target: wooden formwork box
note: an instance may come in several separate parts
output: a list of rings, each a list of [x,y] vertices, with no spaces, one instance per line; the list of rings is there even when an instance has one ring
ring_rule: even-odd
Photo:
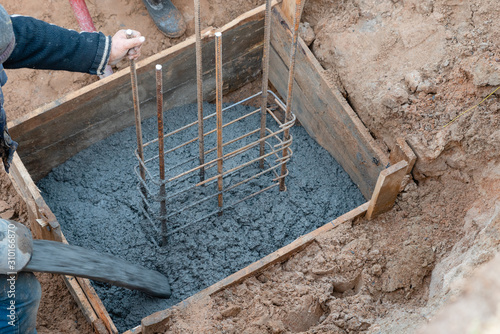
[[[273,264],[284,261],[310,244],[319,235],[345,222],[366,215],[370,218],[391,208],[399,192],[402,179],[409,173],[415,162],[415,156],[404,140],[398,139],[390,158],[377,145],[364,125],[333,84],[327,80],[322,67],[303,41],[299,39],[297,53],[293,105],[292,109],[307,132],[339,162],[367,199],[366,203],[213,285],[180,303],[178,307],[185,307],[261,272]],[[69,94],[9,123],[11,135],[20,145],[9,175],[16,189],[27,205],[30,227],[35,238],[66,242],[59,224],[34,183],[49,173],[52,169],[80,151],[116,132],[134,124],[133,109],[129,69],[124,69],[104,79]],[[170,48],[137,63],[140,102],[144,105],[155,104],[154,66],[162,63],[165,86],[164,99],[167,109],[196,101],[195,41],[194,36]],[[235,90],[258,77],[261,71],[264,19],[264,5],[242,15],[220,29],[223,35],[223,71],[225,92]],[[292,11],[293,1],[284,1],[282,5],[285,13],[273,2],[269,79],[279,94],[286,97],[291,33],[288,12]],[[114,333],[118,332],[101,301],[87,279],[65,276],[64,281],[89,322],[97,333]],[[215,96],[215,82],[213,29],[208,28],[203,35],[204,100],[212,100]],[[164,310],[144,318],[139,326],[127,332],[131,333],[155,333],[169,320],[169,310]],[[154,108],[143,108],[143,118],[152,117]]]

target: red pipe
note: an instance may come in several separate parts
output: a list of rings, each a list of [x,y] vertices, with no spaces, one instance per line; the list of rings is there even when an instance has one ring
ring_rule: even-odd
[[[85,2],[85,0],[69,0],[70,3],[79,25],[80,30],[88,32],[95,32],[96,30],[89,12]]]
[[[71,6],[78,22],[81,31],[90,32],[97,32],[85,2],[85,0],[69,0]],[[114,73],[112,69],[108,64],[105,69],[104,74],[100,77],[101,79],[110,75]]]

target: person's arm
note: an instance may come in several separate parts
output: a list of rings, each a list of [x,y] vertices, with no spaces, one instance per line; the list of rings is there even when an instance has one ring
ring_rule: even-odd
[[[3,65],[6,69],[25,68],[61,70],[101,75],[109,61],[112,66],[128,54],[130,58],[137,58],[140,54],[140,48],[145,39],[135,30],[133,39],[126,39],[125,31],[120,30],[112,38],[99,32],[78,32],[59,27],[31,17],[11,15],[16,42],[16,45],[12,53]],[[133,50],[128,53],[129,49]]]
[[[94,74],[102,74],[107,63],[111,47],[111,37],[100,33],[78,32],[66,29],[26,16],[11,16],[16,41],[16,45],[11,55],[4,64],[4,68],[25,68],[61,70]]]

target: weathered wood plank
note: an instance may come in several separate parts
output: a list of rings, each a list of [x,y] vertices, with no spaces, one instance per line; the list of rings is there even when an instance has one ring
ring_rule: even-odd
[[[305,43],[299,38],[296,63],[292,110],[309,134],[313,138],[331,154],[342,166],[351,177],[366,198],[370,198],[380,171],[389,163],[388,157],[382,152],[366,128],[338,91],[326,78],[323,74],[323,70]],[[290,46],[292,33],[279,8],[275,7],[273,11],[273,22],[271,42],[270,70],[270,80],[282,96],[286,97]]]
[[[362,216],[368,211],[369,201],[317,229],[305,235],[300,237],[290,244],[287,245],[218,282],[183,301],[174,307],[178,309],[183,309],[233,285],[240,283],[246,279],[260,273],[276,263],[284,262],[292,256],[302,250],[315,241],[318,236],[347,222]],[[152,314],[142,319],[141,324],[142,334],[161,332],[165,331],[168,324],[172,317],[172,309],[166,309]]]
[[[39,191],[19,157],[15,152],[10,173],[8,174],[16,190],[26,204],[27,206],[29,224],[34,238],[47,240],[62,241],[62,236],[60,226],[51,210],[45,202]]]
[[[27,206],[28,216],[31,231],[34,238],[39,239],[50,240],[68,243],[63,234],[55,216],[47,205],[22,162],[17,153],[15,153],[9,175],[14,187]],[[118,333],[115,327],[102,303],[95,293],[89,299],[84,291],[89,289],[83,289],[74,277],[68,276],[63,276],[63,280],[88,321],[91,323],[96,333]]]
[[[293,23],[297,2],[297,0],[283,0],[281,5],[281,9],[284,15],[290,25],[293,25]]]
[[[68,289],[78,305],[87,321],[92,325],[97,334],[108,333],[102,322],[97,316],[76,279],[72,276],[67,276],[63,275],[62,277]]]
[[[108,332],[112,334],[116,334],[119,332],[110,317],[100,298],[98,296],[95,290],[91,285],[90,280],[85,278],[78,277],[76,278],[87,298],[87,299],[99,318],[103,323]]]
[[[400,137],[396,139],[396,143],[394,147],[391,151],[389,159],[391,164],[395,164],[400,161],[404,160],[408,162],[407,174],[411,173],[417,159],[416,155],[405,140],[405,139]]]
[[[31,174],[32,178],[37,181],[44,176],[54,167],[60,164],[79,151],[119,130],[134,124],[132,101],[129,78],[129,69],[125,69],[105,79],[71,93],[35,111],[27,117],[12,121],[10,125],[10,133],[19,143],[19,153]],[[195,49],[194,38],[190,38],[184,42],[159,54],[137,63],[139,95],[143,105],[143,118],[153,116],[155,111],[154,107],[155,91],[154,66],[159,63],[163,65],[164,71],[165,94],[164,99],[166,109],[196,101]],[[223,62],[224,88],[226,92],[234,90],[251,81],[260,74],[263,27],[263,5],[221,28],[223,35]],[[215,95],[215,76],[213,60],[214,42],[210,35],[204,38],[203,52],[204,84],[204,99],[211,100]],[[146,107],[149,101],[152,107]]]
[[[367,219],[371,219],[378,215],[391,209],[400,191],[401,184],[407,173],[408,163],[404,159],[396,164],[382,171],[379,177],[369,205],[368,210],[366,215]]]

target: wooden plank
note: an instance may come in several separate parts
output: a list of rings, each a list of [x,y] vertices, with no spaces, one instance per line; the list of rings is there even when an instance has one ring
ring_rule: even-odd
[[[169,324],[172,319],[173,313],[171,309],[166,309],[168,310],[163,310],[155,313],[141,320],[141,328],[142,334],[168,333],[169,328]]]
[[[294,17],[297,3],[297,0],[283,0],[281,5],[281,9],[290,26],[294,25],[293,24]]]
[[[239,271],[214,284],[210,287],[209,294],[211,295],[220,291],[228,287],[241,282],[247,278],[258,274],[274,264],[283,262],[309,245],[320,235],[346,222],[361,216],[367,211],[368,206],[368,202],[360,206],[337,218],[333,221],[326,224],[307,234],[300,237],[291,243],[285,246],[263,258],[253,263]]]
[[[118,331],[102,302],[95,290],[91,285],[90,280],[85,278],[76,277],[76,281],[79,287],[83,292],[83,296],[78,296],[84,299],[91,307],[102,324],[106,330],[105,333],[117,334]],[[62,237],[62,243],[69,244],[63,234]]]
[[[381,172],[374,191],[366,216],[369,220],[378,215],[391,209],[400,191],[401,183],[406,175],[407,174],[408,162],[403,160]]]
[[[367,199],[370,198],[379,174],[389,163],[388,157],[382,152],[358,117],[339,92],[337,88],[325,77],[321,66],[304,42],[299,38],[296,62],[296,71],[293,95],[292,110],[309,134],[313,138],[322,146],[339,162]],[[292,33],[279,8],[275,7],[272,14],[273,20],[271,43],[270,68],[270,80],[282,96],[286,96],[287,88],[289,53]]]
[[[339,226],[344,223],[365,215],[369,206],[369,201],[317,229],[305,235],[300,237],[293,242],[287,245],[218,282],[209,287],[186,299],[175,306],[176,309],[184,309],[206,298],[229,287],[239,283],[250,277],[257,275],[276,263],[284,262],[292,256],[305,248],[313,242],[322,234]],[[160,332],[164,332],[168,323],[172,318],[172,309],[165,309],[157,312],[142,319],[141,323],[142,333],[144,334]]]
[[[117,329],[110,317],[100,298],[98,296],[94,288],[92,287],[89,279],[77,277],[76,278],[87,298],[87,299],[99,318],[103,323],[108,332],[114,334],[118,333]]]
[[[396,139],[396,143],[394,147],[391,151],[389,159],[391,164],[395,164],[400,161],[404,160],[408,162],[407,174],[411,173],[417,159],[416,155],[405,140],[405,139],[400,137]]]
[[[28,216],[31,230],[34,238],[39,239],[50,240],[68,243],[63,234],[55,216],[47,205],[22,162],[17,153],[15,153],[9,175],[14,187],[27,206]],[[82,288],[76,279],[70,276],[63,276],[66,285],[88,321],[91,323],[96,333],[118,333],[102,303],[95,293],[93,295],[89,292],[87,287]],[[91,294],[91,298],[86,297]]]
[[[124,69],[105,79],[71,93],[35,111],[26,117],[12,121],[9,125],[12,137],[19,142],[19,153],[34,180],[38,180],[44,176],[54,167],[62,163],[76,153],[111,134],[134,124],[132,101],[129,78],[129,69]],[[163,65],[164,71],[165,93],[164,97],[166,108],[196,102],[195,41],[193,37],[158,54],[137,63],[139,92],[144,118],[154,115],[155,91],[154,66],[159,63]],[[220,29],[223,33],[223,62],[224,88],[226,92],[237,89],[260,75],[263,28],[264,6],[260,6],[233,21]],[[204,39],[203,51],[204,85],[204,100],[211,100],[215,95],[215,80],[213,64],[214,40],[209,34]]]
[[[72,276],[68,276],[62,275],[62,277],[71,294],[77,303],[87,321],[93,326],[95,332],[99,334],[104,334],[108,332],[101,320],[97,316],[76,279]]]
[[[27,205],[28,217],[31,230],[34,238],[39,239],[51,240],[58,241],[62,241],[62,235],[59,223],[41,195],[39,190],[36,186],[17,153],[15,152],[10,173],[8,174],[16,190]]]

